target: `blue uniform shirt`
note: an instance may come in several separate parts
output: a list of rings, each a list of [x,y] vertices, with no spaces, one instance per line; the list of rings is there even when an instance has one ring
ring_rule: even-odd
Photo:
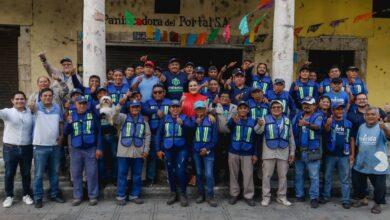
[[[166,97],[169,99],[174,100],[174,99],[179,100],[181,99],[183,92],[185,92],[187,88],[188,81],[186,73],[180,72],[176,74],[167,71],[162,74],[166,77],[165,85],[167,93]]]

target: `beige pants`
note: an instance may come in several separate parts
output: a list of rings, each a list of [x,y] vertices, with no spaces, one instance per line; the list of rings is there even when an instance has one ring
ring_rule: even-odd
[[[271,196],[270,189],[271,191],[270,185],[270,181],[272,176],[274,172],[275,166],[277,167],[278,181],[278,187],[277,196],[280,198],[284,198],[286,197],[287,185],[287,174],[289,166],[288,165],[288,161],[284,160],[276,159],[264,159],[262,165],[262,174],[263,172],[262,181],[262,194],[263,198],[265,197],[269,197]]]
[[[238,182],[239,173],[240,169],[243,175],[243,195],[245,199],[252,199],[254,195],[253,171],[253,166],[251,158],[253,156],[242,156],[230,153],[229,152],[228,160],[230,176],[230,195],[235,197],[239,195],[240,193],[240,186]]]

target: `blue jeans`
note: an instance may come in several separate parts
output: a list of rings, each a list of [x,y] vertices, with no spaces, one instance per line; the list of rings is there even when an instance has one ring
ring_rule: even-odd
[[[113,134],[104,134],[102,138],[103,153],[103,157],[98,160],[98,166],[99,180],[109,180],[107,179],[116,180],[117,178],[118,169],[117,160],[117,147],[118,141],[115,135]],[[111,161],[111,172],[108,171],[108,162]]]
[[[297,160],[295,163],[295,184],[296,198],[300,198],[305,196],[304,186],[305,178],[305,171],[307,168],[309,174],[310,182],[309,195],[311,200],[320,198],[319,197],[319,174],[321,161],[320,160],[312,161],[308,161],[305,153],[301,153],[303,154],[301,159]]]
[[[149,155],[147,163],[147,171],[146,175],[147,179],[151,180],[155,180],[156,176],[157,157],[156,152],[157,154],[155,147],[155,139],[153,138],[151,138]]]
[[[206,182],[207,196],[209,197],[213,197],[214,195],[214,177],[213,173],[214,165],[214,152],[212,152],[204,157],[200,156],[200,154],[196,152],[194,152],[193,156],[195,164],[196,170],[196,182],[198,190],[200,195],[205,195],[205,190],[203,182],[203,173],[205,174]]]
[[[53,198],[58,196],[59,188],[59,181],[58,181],[60,161],[61,157],[61,147],[57,146],[40,146],[34,145],[34,162],[35,168],[33,189],[34,193],[34,200],[43,199],[43,176],[45,172],[45,167],[48,162],[49,173],[50,189],[50,197]]]
[[[126,197],[127,179],[129,168],[131,168],[131,174],[132,184],[130,196],[132,198],[136,198],[140,196],[142,187],[142,177],[143,159],[141,158],[134,158],[118,157],[118,170],[117,193],[117,199],[125,199]]]
[[[175,146],[168,150],[164,150],[165,154],[165,159],[166,169],[168,173],[168,179],[170,187],[171,192],[175,192],[177,191],[176,186],[178,182],[180,188],[180,192],[184,195],[186,194],[187,180],[186,171],[188,155],[189,153],[186,147],[176,148],[175,149]]]
[[[327,156],[325,159],[325,168],[324,185],[323,192],[322,196],[326,199],[330,199],[331,196],[332,180],[334,168],[336,167],[341,185],[342,195],[342,202],[345,203],[349,203],[350,201],[350,182],[349,178],[350,174],[350,163],[349,156]]]
[[[7,144],[4,144],[3,149],[3,157],[5,165],[4,181],[5,183],[5,191],[6,197],[14,197],[14,178],[16,174],[18,163],[20,167],[21,178],[22,176],[23,195],[31,195],[31,166],[33,154],[33,149],[32,145],[24,146],[11,146]]]
[[[88,194],[89,199],[96,199],[99,193],[98,184],[98,178],[96,154],[96,147],[86,149],[72,148],[71,153],[71,171],[73,179],[73,199],[82,199],[83,195],[83,172],[85,169],[86,178],[87,182]]]

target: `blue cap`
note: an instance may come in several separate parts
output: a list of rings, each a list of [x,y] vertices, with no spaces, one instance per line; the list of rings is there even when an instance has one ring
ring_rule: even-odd
[[[245,106],[249,107],[248,103],[245,101],[240,101],[237,106],[238,107],[242,105],[247,105]]]
[[[259,87],[254,87],[252,88],[251,89],[251,93],[257,92],[258,91],[262,91],[263,93],[263,90]]]
[[[73,88],[70,93],[71,98],[74,94],[78,93],[79,94],[83,94],[83,92],[78,88]]]
[[[245,76],[245,75],[241,70],[240,68],[237,68],[232,71],[232,75],[236,76],[239,75]]]
[[[87,99],[83,96],[79,96],[78,98],[77,96],[76,102],[79,103],[87,103]]]
[[[312,97],[308,96],[304,98],[301,102],[301,104],[308,104],[312,105],[316,103],[316,100]]]
[[[343,82],[342,78],[338,77],[337,78],[333,78],[331,81],[331,83],[336,84],[341,84]]]
[[[185,67],[190,66],[194,67],[195,66],[193,62],[187,62],[185,65]]]
[[[212,71],[217,70],[217,67],[215,66],[210,66],[208,70],[208,71]]]
[[[270,107],[271,107],[275,104],[279,104],[283,106],[283,102],[279,100],[275,100],[277,99],[273,100],[270,102]]]
[[[71,58],[69,57],[64,57],[60,60],[60,64],[64,63],[65,62],[72,62]]]
[[[174,63],[172,62],[176,62],[180,63],[178,58],[172,58],[169,60],[169,64]]]
[[[141,106],[141,103],[140,102],[136,100],[132,100],[129,105],[131,107],[137,106]]]
[[[98,87],[96,90],[97,93],[101,91],[107,91],[106,87]]]
[[[132,94],[132,95],[137,94],[141,94],[139,89],[133,89],[135,90],[131,90]]]
[[[205,69],[203,67],[199,66],[198,65],[195,69],[195,72],[198,73],[205,73]]]
[[[344,103],[340,102],[334,102],[333,104],[332,102],[332,107],[331,105],[332,109],[336,109],[341,107],[344,108],[345,107]]]
[[[274,84],[285,84],[285,83],[284,79],[278,78],[274,80]]]
[[[172,100],[170,106],[180,106],[180,104],[179,100]]]
[[[202,108],[206,108],[206,106],[204,102],[205,101],[196,101],[194,104],[194,109]]]

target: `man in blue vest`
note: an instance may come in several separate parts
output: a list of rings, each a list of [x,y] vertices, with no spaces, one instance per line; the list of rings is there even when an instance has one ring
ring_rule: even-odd
[[[206,200],[210,206],[215,207],[218,205],[214,197],[214,156],[214,150],[217,143],[218,136],[218,132],[217,127],[215,120],[212,120],[211,116],[207,115],[206,109],[206,105],[204,101],[198,101],[194,103],[194,107],[196,116],[193,119],[196,125],[195,130],[195,134],[193,146],[193,154],[196,170],[196,182],[198,189],[199,195],[197,199],[196,198],[196,203],[202,203],[206,198]],[[206,182],[206,193],[203,181],[203,176],[205,176]]]
[[[152,95],[152,99],[149,99],[142,107],[142,113],[147,116],[148,116],[149,120],[148,122],[150,127],[152,136],[156,135],[158,127],[159,127],[163,117],[169,113],[169,107],[172,101],[164,97],[166,96],[165,87],[161,84],[157,84],[153,86]],[[153,137],[151,140],[149,156],[147,166],[147,171],[145,185],[149,186],[154,184],[156,181],[156,173],[157,159],[155,143],[155,139]]]
[[[118,69],[117,68],[114,72],[113,76],[114,80],[113,83],[112,83],[107,86],[107,90],[108,94],[111,98],[114,105],[116,105],[120,103],[122,105],[127,101],[131,94],[129,91],[129,84],[124,84],[123,81],[123,74],[122,70]]]
[[[165,116],[160,124],[155,137],[156,139],[155,143],[156,145],[157,156],[161,159],[165,158],[166,167],[167,171],[171,194],[167,202],[168,206],[178,201],[180,201],[181,206],[184,207],[188,206],[188,201],[186,193],[187,179],[186,173],[187,161],[189,153],[189,144],[186,140],[188,133],[194,126],[192,120],[183,114],[181,112],[180,102],[177,100],[172,100],[169,110],[169,114]],[[180,191],[177,191],[177,184],[179,184]]]
[[[231,137],[232,141],[229,147],[229,153],[228,160],[230,175],[230,196],[229,203],[232,205],[236,204],[240,191],[240,186],[238,180],[240,171],[242,172],[243,180],[243,196],[246,202],[250,206],[255,206],[255,203],[253,199],[254,194],[253,171],[253,166],[257,161],[257,146],[253,145],[254,133],[260,134],[260,127],[258,121],[253,120],[249,115],[249,107],[247,103],[241,100],[238,105],[237,110],[238,114],[229,120],[228,125],[231,132]]]
[[[304,201],[305,197],[304,190],[305,170],[308,170],[310,181],[310,187],[309,192],[312,208],[317,208],[319,200],[319,172],[322,155],[321,142],[321,134],[323,119],[323,115],[317,112],[316,111],[316,102],[314,98],[310,97],[306,97],[302,102],[303,110],[296,115],[293,120],[293,130],[295,141],[297,148],[297,159],[295,165],[295,186],[296,196],[298,201]]]
[[[160,78],[160,82],[164,83],[167,93],[167,98],[174,100],[172,99],[180,100],[183,93],[186,90],[188,82],[188,77],[186,73],[180,71],[180,64],[178,59],[177,58],[173,58],[169,60],[168,71],[163,72],[163,77]]]
[[[349,86],[352,94],[355,98],[358,94],[362,93],[367,95],[368,93],[366,85],[358,76],[359,68],[358,68],[354,66],[350,66],[349,68],[348,66],[346,73],[347,77],[345,80]]]
[[[120,105],[116,107],[116,111],[113,118],[114,123],[120,132],[119,136],[117,158],[118,167],[117,196],[116,194],[117,204],[122,206],[126,204],[126,190],[128,181],[127,180],[129,169],[131,169],[131,181],[132,179],[131,191],[128,200],[137,204],[143,204],[143,200],[140,198],[142,185],[142,172],[144,160],[148,157],[151,135],[149,125],[148,123],[140,113],[141,111],[141,103],[136,100],[132,100],[129,104],[129,113],[127,114],[119,113],[120,109]]]
[[[230,81],[232,80],[227,80],[227,81],[224,86],[226,90],[230,90],[230,96],[232,100],[232,103],[236,104],[242,101],[247,101],[250,96],[251,88],[245,85],[246,80],[244,72],[243,73],[240,69],[236,69],[232,71],[233,77],[233,82]]]
[[[289,168],[289,164],[293,164],[295,157],[295,143],[292,133],[292,126],[288,117],[282,113],[283,104],[280,100],[275,100],[270,103],[270,109],[271,113],[260,119],[260,130],[264,135],[263,143],[262,144],[263,148],[262,157],[263,161],[262,166],[262,192],[263,198],[261,204],[263,206],[269,206],[271,199],[271,192],[270,181],[276,165],[277,168],[279,185],[277,195],[277,202],[286,206],[291,206],[291,202],[288,201],[286,197],[287,187],[287,173]]]
[[[197,82],[200,88],[201,88],[199,92],[203,94],[207,93],[208,89],[208,85],[209,77],[205,77],[205,69],[201,66],[197,66],[195,69],[195,76],[194,78]]]
[[[355,142],[352,136],[352,123],[345,118],[342,104],[338,104],[332,107],[333,117],[328,118],[324,127],[326,132],[329,132],[329,137],[326,141],[325,156],[326,154],[325,163],[325,167],[324,186],[322,196],[319,203],[326,203],[330,201],[332,184],[333,171],[336,166],[338,172],[341,185],[342,199],[342,205],[345,209],[349,209],[351,207],[350,198],[350,165],[354,163],[355,147]]]
[[[257,73],[254,73],[252,74],[251,87],[255,88],[259,88],[266,94],[268,91],[273,89],[272,80],[270,76],[268,75],[267,74],[267,65],[264,63],[259,63],[257,66]]]
[[[302,108],[301,103],[304,98],[308,96],[312,97],[316,99],[318,98],[318,88],[315,82],[311,81],[309,78],[310,71],[308,67],[304,66],[300,68],[299,73],[299,79],[292,83],[290,89],[289,93],[294,100],[295,101],[295,105],[300,109]]]
[[[335,65],[331,67],[328,74],[329,77],[324,79],[320,84],[319,91],[319,93],[324,94],[325,94],[331,91],[331,83],[332,79],[339,78],[341,77],[341,72],[339,67]],[[340,88],[344,91],[346,87],[346,81],[342,81],[342,88]]]
[[[79,96],[76,101],[76,111],[72,112],[68,117],[65,129],[65,135],[70,135],[71,147],[72,147],[71,154],[71,171],[73,179],[73,200],[72,205],[77,206],[81,204],[83,195],[83,175],[84,169],[86,174],[89,202],[91,206],[97,205],[97,198],[99,194],[98,181],[98,168],[97,161],[102,155],[102,137],[99,119],[92,111],[88,110],[87,103],[88,103],[84,96]]]
[[[349,110],[350,104],[350,97],[348,93],[342,89],[343,83],[342,79],[340,78],[333,78],[331,82],[331,91],[325,94],[325,96],[328,96],[331,100],[332,106],[340,105],[344,106],[345,112],[346,114]],[[349,89],[346,90],[349,91]]]
[[[283,113],[290,118],[293,118],[296,112],[296,107],[294,102],[290,94],[286,91],[284,91],[285,87],[285,81],[282,79],[275,79],[274,81],[273,90],[268,90],[266,96],[269,102],[273,101],[274,100],[278,100],[282,102],[283,104]]]

